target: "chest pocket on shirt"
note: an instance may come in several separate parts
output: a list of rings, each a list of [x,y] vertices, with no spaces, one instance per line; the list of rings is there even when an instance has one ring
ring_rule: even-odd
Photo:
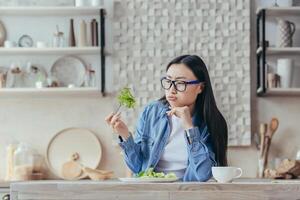
[[[152,138],[148,137],[143,137],[141,141],[141,150],[144,158],[148,158],[152,149],[153,143],[154,145],[154,140]]]

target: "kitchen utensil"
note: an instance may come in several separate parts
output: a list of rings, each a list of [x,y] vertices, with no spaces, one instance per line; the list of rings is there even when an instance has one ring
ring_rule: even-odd
[[[94,169],[87,167],[82,167],[82,170],[87,174],[90,179],[95,180],[104,180],[112,178],[113,175],[113,171],[109,171]]]
[[[74,85],[75,87],[79,87],[83,85],[85,79],[86,71],[86,67],[84,63],[79,58],[72,56],[65,56],[67,57],[62,57],[57,60],[53,65],[51,69],[51,76],[56,77],[59,82],[59,85],[63,87],[67,87],[70,85]]]
[[[56,134],[50,141],[47,148],[46,158],[48,166],[52,173],[61,178],[65,178],[62,174],[62,166],[70,159],[70,155],[72,155],[77,152],[80,157],[75,161],[80,165],[92,168],[92,169],[96,169],[100,163],[102,152],[100,141],[94,133],[87,129],[79,128],[69,128],[61,131]],[[87,173],[83,173],[75,179],[81,179],[87,177]]]
[[[76,161],[79,159],[79,155],[78,153],[74,153],[71,157],[70,161],[66,162],[62,167],[62,176],[66,179],[72,180],[75,179],[81,175],[83,171],[82,170],[80,164],[79,165]]]
[[[279,124],[279,122],[277,118],[272,118],[269,125],[269,129],[266,135],[264,145],[265,145],[264,149],[265,147],[263,154],[263,167],[264,165],[263,169],[266,169],[268,162],[268,156],[271,143],[272,137],[273,137],[275,132],[278,128]]]
[[[279,125],[279,122],[277,118],[272,118],[272,119],[269,126],[270,126],[270,130],[268,135],[270,138],[271,140],[273,136]]]
[[[267,124],[263,123],[261,124],[260,125],[260,130],[259,128],[260,132],[260,154],[261,158],[263,156],[264,148],[265,148],[264,143],[266,141],[264,141],[267,130]]]

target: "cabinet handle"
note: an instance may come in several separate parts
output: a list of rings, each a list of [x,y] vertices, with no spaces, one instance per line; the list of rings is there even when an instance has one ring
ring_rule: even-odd
[[[10,194],[7,194],[3,196],[2,199],[3,200],[10,200]]]

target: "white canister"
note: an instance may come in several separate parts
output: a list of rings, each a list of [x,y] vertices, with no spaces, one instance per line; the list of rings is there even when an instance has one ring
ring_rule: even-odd
[[[4,47],[7,48],[11,48],[16,47],[16,42],[12,41],[10,41],[6,40],[4,43]]]
[[[88,6],[88,0],[75,0],[75,6],[77,7],[81,7]]]
[[[285,58],[283,59],[278,59],[277,62],[277,74],[278,74],[280,78],[280,82],[279,86],[282,88],[290,88],[291,86],[292,81],[293,67],[293,61],[294,60]]]
[[[91,0],[91,5],[95,7],[99,7],[101,4],[101,0]]]
[[[81,20],[80,23],[79,31],[79,35],[78,46],[81,47],[87,46],[87,26],[85,21],[83,20]]]
[[[41,41],[37,41],[36,45],[38,49],[39,48],[47,48],[48,46],[46,42]]]
[[[276,2],[279,7],[289,7],[293,6],[293,0],[277,0]]]

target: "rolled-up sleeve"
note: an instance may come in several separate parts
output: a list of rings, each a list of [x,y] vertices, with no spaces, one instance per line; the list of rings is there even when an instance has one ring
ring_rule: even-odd
[[[188,165],[184,176],[182,181],[206,181],[211,178],[212,174],[211,173],[211,168],[216,165],[215,156],[214,152],[212,150],[212,145],[209,139],[210,136],[207,130],[207,125],[201,130],[197,127],[186,130],[186,139],[188,151]]]

